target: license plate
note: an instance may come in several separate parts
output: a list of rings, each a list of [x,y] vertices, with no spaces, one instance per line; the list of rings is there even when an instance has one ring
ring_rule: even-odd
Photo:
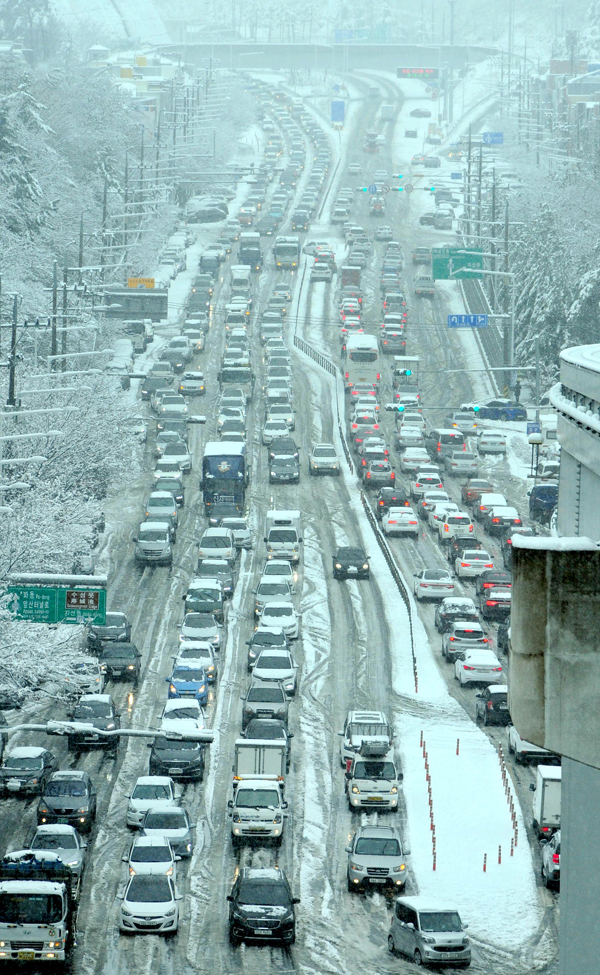
[[[508,705],[506,704],[499,704],[498,707],[499,710],[504,710],[502,711],[508,710]]]
[[[169,769],[169,774],[174,775],[172,774],[177,774],[180,770],[180,769],[175,767]]]
[[[121,669],[117,669],[113,668],[112,671],[113,676],[121,676],[123,672]]]
[[[349,573],[357,573],[358,569],[355,567],[349,567],[348,570]]]
[[[57,817],[56,822],[58,824],[67,824],[70,822],[69,821],[68,817]]]
[[[6,784],[8,790],[13,791],[18,791],[21,786],[21,782],[17,780],[8,780]]]
[[[386,882],[386,878],[369,878],[370,883],[383,884],[387,883]]]
[[[368,796],[368,801],[373,802],[379,802],[383,801],[383,797],[381,796]]]
[[[35,952],[32,950],[20,950],[18,953],[18,960],[23,961],[33,961],[35,958]]]
[[[271,930],[267,928],[256,928],[258,929],[254,929],[254,934],[257,935],[262,935],[267,936],[271,934]]]
[[[265,831],[264,827],[260,826],[250,826],[249,828],[250,832],[261,832],[261,833]]]

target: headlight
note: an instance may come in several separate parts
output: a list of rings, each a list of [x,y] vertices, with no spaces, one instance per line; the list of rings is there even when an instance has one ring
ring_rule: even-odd
[[[177,692],[177,690],[174,684],[172,683],[171,682],[169,689],[172,694],[176,694]]]
[[[204,684],[203,684],[199,686],[198,693],[204,693],[206,689],[206,685]]]
[[[67,866],[72,867],[77,867],[79,861],[77,860],[67,861]]]
[[[241,821],[241,817],[239,813],[234,813],[232,818],[234,823],[240,823]]]
[[[353,786],[352,788],[352,792],[355,794],[359,794],[360,792],[360,790],[358,786]]]
[[[215,644],[219,643],[220,639],[219,635],[217,634],[215,634],[211,639],[211,643]]]
[[[207,667],[208,672],[214,672],[215,668],[213,664],[212,664]]]
[[[175,915],[176,911],[176,907],[173,907],[173,908],[166,912],[165,917],[171,917]]]
[[[251,648],[248,653],[249,657],[253,659],[256,658],[258,652]]]
[[[42,806],[38,808],[38,810],[39,814],[46,815],[49,813],[48,807]]]
[[[336,569],[340,569],[342,568],[341,563],[335,563],[335,567]]]
[[[122,908],[122,916],[128,917],[132,917],[132,916],[131,912],[127,911],[126,909]]]
[[[284,689],[289,691],[293,690],[294,686],[294,684],[293,680],[290,680],[285,683],[284,684]]]
[[[362,865],[354,862],[350,862],[350,869],[359,871],[363,869]]]
[[[367,570],[369,567],[368,563],[366,563],[361,567],[365,570]]]
[[[190,854],[192,850],[192,846],[191,842],[188,842],[186,846],[186,851]]]
[[[423,936],[423,942],[427,944],[435,944],[435,938]]]
[[[88,808],[86,807],[82,807],[77,810],[78,815],[79,814],[85,814],[88,812]]]
[[[130,866],[129,868],[129,872],[130,876],[135,876],[136,872],[133,867]]]
[[[397,794],[398,790],[398,788],[394,786],[394,787],[391,788],[390,793],[393,794]]]
[[[271,476],[276,476],[276,472],[275,471],[271,471]]]
[[[115,724],[116,723],[112,722],[108,724],[106,729],[107,731],[116,729],[115,728]]]
[[[135,670],[134,665],[128,665],[128,669],[131,670]]]
[[[282,815],[277,813],[274,817],[273,822],[275,824],[280,824],[282,821]]]
[[[396,873],[401,872],[405,870],[405,864],[401,864],[394,867],[393,868],[393,872]]]

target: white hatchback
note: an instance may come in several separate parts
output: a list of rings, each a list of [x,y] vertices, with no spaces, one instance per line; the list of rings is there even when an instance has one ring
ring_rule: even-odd
[[[136,875],[132,876],[122,897],[119,925],[120,932],[134,933],[136,932],[173,934],[177,932],[179,920],[179,908],[178,901],[182,899],[171,878],[167,876]]]

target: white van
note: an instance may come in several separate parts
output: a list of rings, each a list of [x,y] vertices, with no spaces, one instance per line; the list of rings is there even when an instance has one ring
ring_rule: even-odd
[[[264,540],[266,544],[268,560],[275,559],[285,559],[297,564],[300,557],[300,550],[299,546],[302,541],[300,536],[301,528],[301,516],[299,510],[271,510],[267,514]]]

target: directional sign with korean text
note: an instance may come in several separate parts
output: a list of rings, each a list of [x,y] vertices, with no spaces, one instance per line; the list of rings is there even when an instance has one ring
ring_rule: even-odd
[[[18,619],[46,623],[89,624],[106,625],[106,588],[93,589],[73,587],[67,588],[36,585],[19,585],[13,584],[8,587],[10,609]]]
[[[541,431],[541,423],[538,421],[527,421],[527,436],[535,433],[540,435]]]
[[[437,80],[439,76],[439,68],[408,67],[400,68],[397,68],[397,78],[416,78],[428,81]]]
[[[503,145],[503,132],[484,132],[482,135],[482,140],[485,145]]]
[[[334,123],[343,123],[345,119],[345,101],[338,99],[331,101],[331,121]]]
[[[460,172],[452,172],[450,175],[452,180],[459,180],[463,179],[463,173],[462,171]]]
[[[127,280],[127,287],[133,289],[143,288],[148,289],[154,289],[155,285],[155,278],[137,277],[129,277]]]
[[[455,314],[447,316],[447,324],[449,328],[468,327],[488,327],[488,316],[484,314],[479,315],[473,314]]]
[[[445,247],[432,249],[432,275],[434,279],[447,279],[454,280],[462,278],[474,279],[483,276],[466,269],[474,269],[478,270],[483,268],[483,253],[481,248],[471,248],[467,249]]]

